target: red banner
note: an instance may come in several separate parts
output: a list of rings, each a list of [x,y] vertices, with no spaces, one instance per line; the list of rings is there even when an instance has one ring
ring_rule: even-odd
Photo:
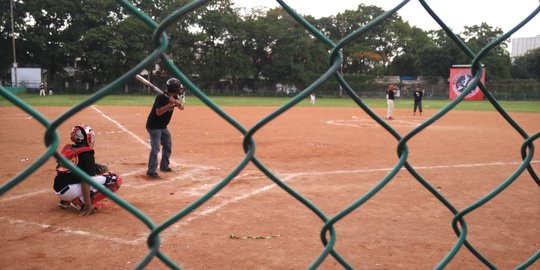
[[[463,92],[466,88],[472,82],[473,78],[470,67],[454,67],[450,69],[449,95],[449,99],[453,100]],[[483,100],[483,94],[479,87],[475,87],[463,100]],[[483,73],[480,80],[483,84],[485,81],[485,75],[487,69],[483,68]]]

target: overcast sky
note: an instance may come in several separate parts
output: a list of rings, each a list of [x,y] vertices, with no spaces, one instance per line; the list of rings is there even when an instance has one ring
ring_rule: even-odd
[[[429,0],[425,1],[437,15],[456,33],[462,32],[465,26],[479,25],[484,22],[493,27],[499,27],[505,32],[511,29],[524,19],[540,5],[540,1],[536,0]],[[300,14],[308,14],[317,18],[334,15],[345,10],[355,10],[359,4],[378,6],[385,10],[391,9],[400,3],[400,0],[284,0],[288,5]],[[405,21],[424,30],[441,29],[417,0],[412,0],[397,12]],[[534,18],[511,37],[532,37],[540,35],[540,13]],[[236,7],[276,7],[280,5],[274,0],[234,0]]]

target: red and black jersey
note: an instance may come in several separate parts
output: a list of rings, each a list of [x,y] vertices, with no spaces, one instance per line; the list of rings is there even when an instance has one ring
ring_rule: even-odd
[[[62,155],[68,159],[74,164],[86,173],[91,176],[95,175],[96,165],[94,155],[94,150],[87,146],[82,146],[74,144],[67,144],[61,151]],[[56,167],[57,175],[54,181],[54,190],[58,192],[68,185],[71,184],[81,183],[82,179],[78,176],[71,172],[68,168],[63,165],[59,163]]]
[[[387,99],[394,100],[395,98],[395,94],[394,90],[390,89],[389,88],[387,95]]]

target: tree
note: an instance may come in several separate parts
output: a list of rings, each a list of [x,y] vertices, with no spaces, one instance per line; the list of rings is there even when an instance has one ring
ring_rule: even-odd
[[[492,49],[481,61],[485,66],[487,70],[486,76],[486,80],[497,79],[509,79],[511,76],[510,72],[511,70],[511,59],[507,49],[507,41],[503,41],[502,43]],[[483,22],[480,25],[466,26],[462,34],[464,39],[473,52],[479,53],[481,49],[485,47],[504,33],[500,28],[494,28]]]
[[[397,43],[399,44],[397,55],[388,67],[385,74],[390,75],[417,76],[422,75],[419,65],[419,60],[424,49],[428,46],[434,46],[427,33],[419,28],[409,26],[408,23],[396,22],[394,25],[400,29],[397,39],[398,39]]]
[[[245,21],[249,25],[247,28],[246,47],[250,48],[253,62],[257,72],[256,76],[267,79],[273,82],[293,83],[302,85],[306,84],[309,73],[318,73],[323,72],[328,67],[327,56],[328,54],[322,41],[317,40],[309,34],[307,30],[297,22],[281,8],[277,8],[267,11],[262,17],[254,16]]]
[[[13,55],[13,43],[12,37],[10,0],[0,0],[0,6],[5,8],[0,9],[0,48],[2,48],[3,53],[0,54],[0,78],[4,78],[7,77],[7,72],[14,62]],[[25,27],[24,18],[25,3],[14,1],[13,14],[15,33],[16,50],[26,51],[29,46],[25,40],[21,39],[20,32]],[[16,59],[18,63],[25,63],[25,55],[16,52]]]
[[[231,0],[223,0],[214,2],[205,9],[201,10],[197,24],[200,29],[199,39],[196,44],[197,60],[197,68],[196,72],[199,76],[201,81],[205,82],[205,86],[214,90],[220,81],[225,86],[232,84],[232,78],[244,73],[237,68],[241,69],[246,67],[249,60],[241,54],[242,50],[242,44],[237,38],[244,36],[241,24],[240,16],[233,10]],[[236,60],[241,62],[234,63]]]
[[[417,63],[420,70],[420,74],[423,76],[436,77],[448,78],[450,69],[455,62],[453,55],[448,53],[448,51],[443,48],[435,46],[426,46],[420,51]]]
[[[251,9],[251,11],[245,16],[243,21],[244,33],[243,43],[245,48],[244,53],[248,55],[250,58],[253,69],[253,73],[251,77],[255,79],[261,78],[264,67],[270,63],[270,47],[274,42],[272,35],[268,34],[271,25],[266,24],[264,18],[266,15],[266,11],[258,9]]]
[[[27,23],[19,29],[21,38],[25,44],[23,48],[18,48],[18,53],[21,57],[22,63],[29,65],[40,65],[48,71],[48,80],[54,80],[57,73],[63,70],[67,60],[65,56],[67,53],[64,43],[78,39],[70,29],[72,21],[80,7],[77,2],[69,1],[43,0],[44,1],[32,0],[24,1],[23,8],[26,12],[23,20],[33,23]]]
[[[431,40],[418,50],[417,59],[416,63],[419,70],[419,74],[424,76],[448,78],[450,69],[455,64],[459,64],[470,63],[465,54],[451,38],[442,30],[432,30],[427,33],[430,40]]]
[[[328,69],[329,46],[316,38],[281,8],[266,10],[254,9],[246,13],[233,9],[232,0],[216,0],[185,14],[166,29],[169,43],[166,53],[181,71],[203,87],[213,89],[230,87],[238,89],[253,81],[292,83],[303,86],[308,83],[313,74],[320,74]],[[48,71],[48,80],[62,85],[63,81],[77,80],[82,83],[106,84],[136,65],[155,49],[152,38],[153,30],[112,0],[77,1],[65,0],[16,0],[15,18],[17,41],[17,61],[21,67],[40,65]],[[396,13],[345,45],[342,51],[344,55],[343,71],[347,74],[430,76],[448,77],[451,66],[455,64],[470,64],[472,60],[443,30],[425,32],[408,24]],[[385,12],[379,7],[360,4],[355,10],[347,10],[336,15],[317,19],[306,15],[305,19],[336,43],[352,32],[360,29]],[[481,61],[487,68],[488,79],[509,78],[511,73],[519,77],[531,77],[538,68],[535,56],[516,60],[512,71],[506,41],[490,51]],[[473,53],[477,53],[484,47],[502,34],[501,30],[483,23],[466,28],[460,36]],[[158,23],[192,0],[135,0],[134,4]],[[11,48],[10,13],[4,8],[0,13],[0,44],[4,48]],[[9,52],[0,55],[0,66],[4,75],[13,61]],[[75,64],[78,70],[75,78],[64,71]],[[154,64],[163,64],[158,60],[146,69],[154,70]],[[0,4],[7,6],[9,0],[0,0]]]
[[[391,74],[395,75],[408,76],[418,76],[419,72],[417,68],[417,56],[412,53],[408,53],[396,57],[389,66],[385,74],[389,75]]]
[[[518,79],[535,79],[540,81],[540,48],[538,48],[528,52],[524,55],[516,58],[513,63],[511,72],[513,78]]]
[[[405,53],[404,48],[413,48],[401,39],[404,37],[409,36],[412,30],[408,23],[403,22],[400,16],[396,13],[380,24],[371,28],[355,41],[347,45],[344,49],[344,72],[351,74],[364,74],[369,72],[378,66],[386,67],[391,63],[394,58]],[[383,14],[384,10],[376,6],[368,6],[361,4],[354,10],[347,10],[337,15],[335,21],[339,23],[338,32],[333,28],[331,34],[336,38],[337,33],[346,35],[363,27],[377,17]]]

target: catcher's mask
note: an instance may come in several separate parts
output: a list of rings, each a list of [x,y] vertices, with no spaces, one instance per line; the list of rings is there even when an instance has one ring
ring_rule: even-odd
[[[86,144],[90,147],[93,147],[95,140],[95,134],[92,128],[89,126],[85,124],[81,124],[74,127],[73,128],[71,132],[71,140],[76,144]]]
[[[184,88],[180,81],[176,78],[170,78],[166,83],[166,89],[168,93],[178,94],[182,94],[184,92]]]

